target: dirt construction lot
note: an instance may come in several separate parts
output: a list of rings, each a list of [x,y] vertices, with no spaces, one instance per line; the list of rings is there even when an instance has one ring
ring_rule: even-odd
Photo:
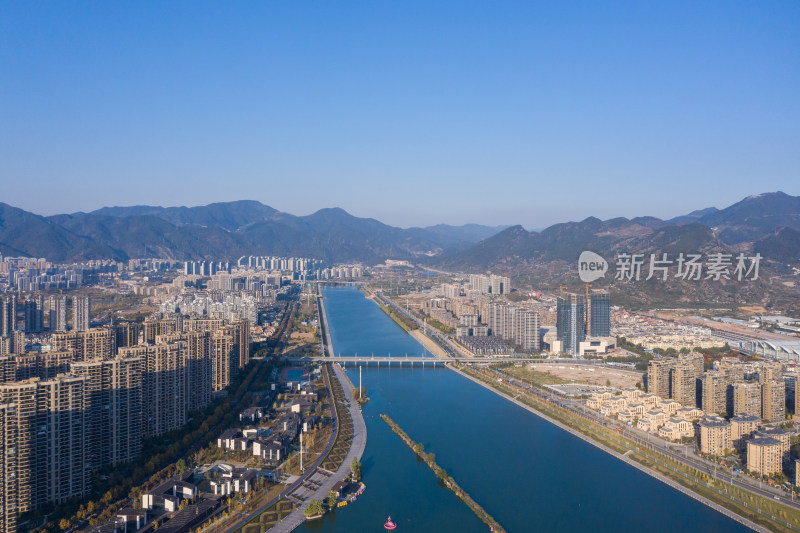
[[[641,382],[643,373],[622,370],[599,366],[558,364],[539,364],[533,363],[528,365],[529,369],[537,372],[546,373],[568,381],[574,380],[577,383],[587,383],[599,385],[606,385],[606,381],[609,380],[612,387],[620,388],[621,389],[635,387],[636,382]]]

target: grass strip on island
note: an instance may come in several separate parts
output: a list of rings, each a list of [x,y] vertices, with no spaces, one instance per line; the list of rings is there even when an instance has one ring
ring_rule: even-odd
[[[384,313],[385,313],[402,328],[407,332],[409,332],[418,329],[417,325],[411,320],[385,305],[377,299],[374,300]]]
[[[505,529],[461,488],[451,476],[435,462],[434,454],[426,453],[421,443],[416,443],[387,415],[381,413],[381,417],[389,426],[409,447],[415,454],[423,460],[434,473],[444,484],[448,488],[474,512],[478,518],[491,527],[491,530],[497,533],[505,533]]]

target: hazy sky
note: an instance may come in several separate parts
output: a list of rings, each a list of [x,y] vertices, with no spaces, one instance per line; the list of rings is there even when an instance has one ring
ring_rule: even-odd
[[[400,226],[448,223],[522,224],[531,228],[593,215],[599,217],[651,215],[669,217],[707,206],[724,207],[752,193],[780,190],[800,195],[800,1],[723,2],[462,2],[123,2],[0,2],[0,201],[43,214],[91,210],[107,205],[191,205],[250,198],[298,215],[333,206]]]

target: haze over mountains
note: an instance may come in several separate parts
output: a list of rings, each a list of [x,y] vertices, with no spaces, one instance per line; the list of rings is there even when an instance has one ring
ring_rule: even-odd
[[[542,264],[555,261],[574,262],[582,250],[592,250],[611,257],[616,252],[645,253],[658,251],[671,254],[680,252],[739,251],[760,252],[766,259],[787,263],[800,259],[800,199],[780,192],[750,196],[724,209],[708,208],[668,220],[662,220],[654,217],[616,218],[605,221],[592,217],[580,221],[556,224],[539,232],[528,232],[520,226],[513,226],[493,236],[441,259],[442,266],[457,269],[511,267],[534,263]]]
[[[508,266],[530,262],[574,261],[581,250],[590,249],[603,253],[625,250],[702,251],[714,249],[759,251],[779,262],[791,262],[800,258],[800,198],[778,192],[752,196],[724,209],[709,208],[665,221],[654,217],[617,218],[604,221],[591,217],[582,221],[556,224],[539,232],[528,232],[520,226],[494,227],[471,224],[460,226],[439,225],[422,228],[397,228],[369,218],[354,217],[340,208],[327,208],[303,217],[284,213],[259,202],[246,200],[193,207],[156,207],[152,206],[106,207],[90,213],[77,213],[45,217],[0,203],[0,253],[44,257],[57,261],[109,258],[120,260],[137,257],[168,257],[180,260],[214,259],[221,260],[252,254],[310,256],[333,262],[357,261],[374,264],[388,258],[418,260],[465,270],[486,270],[501,263]]]
[[[332,262],[359,261],[369,263],[380,262],[387,258],[409,259],[425,255],[443,255],[454,252],[505,229],[471,224],[460,226],[437,225],[430,228],[396,228],[372,219],[355,217],[340,208],[326,208],[307,216],[297,216],[279,211],[256,201],[244,200],[193,207],[157,207],[151,206],[107,207],[88,213],[65,214],[45,217],[0,203],[0,252],[4,254],[44,257],[57,261],[109,258],[123,260],[134,257],[167,257],[182,260],[212,259],[216,260],[233,259],[246,254],[285,255],[316,257]]]

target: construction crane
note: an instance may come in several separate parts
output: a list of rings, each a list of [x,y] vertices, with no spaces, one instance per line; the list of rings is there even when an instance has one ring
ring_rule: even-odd
[[[539,290],[544,291],[552,291],[559,290],[560,295],[562,298],[564,294],[564,290],[568,287],[564,285],[560,285],[557,287],[539,287]]]
[[[591,313],[590,308],[589,290],[592,284],[589,283],[585,283],[585,306],[584,304],[585,310],[585,318],[584,323],[586,328],[587,334],[591,334],[590,313]]]

